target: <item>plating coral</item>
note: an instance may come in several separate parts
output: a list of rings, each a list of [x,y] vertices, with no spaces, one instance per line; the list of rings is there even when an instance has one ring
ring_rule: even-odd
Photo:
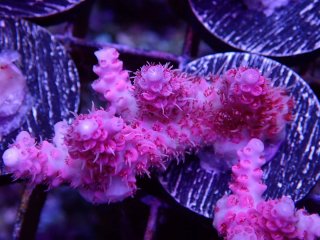
[[[265,159],[263,155],[264,145],[259,139],[251,139],[247,145],[242,149],[238,151],[239,163],[232,167],[233,179],[229,186],[232,192],[230,196],[225,196],[218,201],[215,210],[215,216],[213,224],[224,238],[228,240],[242,239],[240,240],[262,239],[266,240],[305,239],[311,240],[320,237],[320,217],[315,214],[309,216],[305,210],[295,210],[294,203],[289,197],[282,197],[281,199],[264,201],[262,195],[267,186],[262,183],[262,177],[263,173],[260,167],[265,163]]]
[[[180,71],[171,69],[168,65],[150,64],[142,67],[136,74],[133,86],[129,81],[128,72],[122,69],[122,62],[118,59],[119,53],[114,49],[106,48],[96,52],[99,63],[93,70],[99,77],[92,85],[93,89],[104,96],[108,103],[107,109],[93,110],[89,113],[77,116],[71,124],[60,122],[55,125],[55,134],[52,144],[46,141],[36,144],[34,139],[26,132],[20,133],[15,142],[2,156],[8,170],[14,173],[15,177],[29,177],[33,184],[44,182],[54,187],[65,181],[78,190],[89,202],[100,203],[120,200],[133,194],[136,189],[136,176],[148,174],[151,168],[162,168],[164,160],[183,157],[186,151],[196,151],[205,146],[211,146],[218,142],[228,141],[241,142],[252,136],[273,137],[283,130],[285,125],[290,119],[283,118],[291,111],[290,98],[282,94],[281,90],[272,87],[266,79],[255,69],[243,68],[230,70],[221,78],[215,76],[213,82],[208,81],[203,77],[187,74]],[[250,121],[262,121],[263,125],[254,124]],[[237,122],[235,127],[230,125],[232,121]],[[256,116],[250,118],[250,113]]]

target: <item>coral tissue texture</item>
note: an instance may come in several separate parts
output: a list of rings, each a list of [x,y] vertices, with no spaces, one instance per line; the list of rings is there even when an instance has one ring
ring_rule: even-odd
[[[202,76],[192,75],[173,69],[169,65],[153,64],[146,65],[136,72],[131,85],[128,72],[124,70],[117,51],[111,48],[104,48],[95,53],[98,59],[98,64],[93,70],[99,77],[92,85],[93,89],[108,102],[106,109],[93,109],[89,113],[76,116],[72,123],[60,122],[55,125],[55,135],[52,142],[44,141],[37,144],[34,138],[28,132],[22,132],[17,136],[16,140],[4,154],[3,159],[8,171],[13,172],[16,178],[29,178],[32,184],[45,183],[53,187],[66,182],[78,190],[84,198],[93,203],[102,203],[121,200],[133,194],[136,190],[136,176],[148,175],[151,169],[163,169],[165,161],[182,158],[186,152],[197,151],[205,146],[211,146],[217,143],[233,144],[239,146],[253,137],[258,137],[264,140],[277,139],[283,135],[286,123],[290,122],[293,102],[283,89],[273,87],[268,79],[255,69],[246,67],[229,70],[221,76]]]
[[[264,201],[262,195],[266,188],[262,181],[262,177],[263,173],[260,167],[265,163],[265,159],[263,155],[264,145],[259,139],[251,139],[247,145],[242,149],[238,151],[239,163],[232,167],[233,179],[229,186],[232,192],[230,196],[225,196],[218,201],[215,209],[215,216],[213,224],[222,236],[229,240],[241,239],[242,240],[259,240],[257,239],[272,240],[301,239],[308,240],[317,239],[320,235],[320,218],[317,214],[309,215],[304,209],[296,210],[293,202],[290,198],[285,196],[280,199]]]

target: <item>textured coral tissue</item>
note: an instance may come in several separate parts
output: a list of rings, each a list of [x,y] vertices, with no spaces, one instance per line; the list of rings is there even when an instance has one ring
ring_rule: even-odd
[[[188,74],[177,69],[172,69],[169,65],[147,64],[136,72],[131,84],[128,71],[124,70],[117,51],[112,48],[104,48],[95,53],[99,63],[92,69],[99,77],[92,84],[93,89],[108,102],[106,109],[93,109],[87,114],[79,114],[70,125],[63,121],[56,124],[53,140],[36,143],[35,137],[24,131],[19,134],[16,140],[4,154],[3,159],[8,171],[13,172],[16,178],[28,178],[31,184],[46,183],[53,188],[65,182],[77,189],[84,198],[93,203],[102,203],[122,200],[126,197],[133,195],[136,190],[136,176],[148,174],[151,169],[163,169],[166,161],[181,159],[186,152],[198,151],[207,146],[215,146],[217,154],[228,156],[236,156],[236,152],[253,137],[266,141],[278,141],[284,137],[286,124],[292,120],[293,101],[284,89],[272,86],[271,81],[256,69],[243,66],[229,70],[220,76],[211,75],[203,76]],[[224,157],[213,163],[213,165],[233,165],[236,157]]]
[[[99,77],[92,85],[93,89],[108,102],[106,109],[92,109],[89,113],[76,116],[71,125],[64,121],[56,123],[54,127],[55,134],[51,141],[36,142],[35,138],[25,131],[19,133],[15,141],[2,155],[7,170],[13,173],[16,178],[27,178],[31,184],[47,183],[51,188],[66,183],[78,190],[85,199],[95,204],[118,201],[133,195],[136,190],[136,176],[149,174],[150,169],[164,169],[165,162],[183,158],[186,152],[199,151],[205,147],[213,147],[216,155],[226,156],[210,164],[218,168],[219,165],[232,166],[233,178],[230,184],[232,194],[219,200],[215,208],[214,225],[222,236],[229,240],[282,239],[314,239],[320,236],[320,223],[318,215],[308,215],[305,210],[296,210],[290,197],[284,197],[280,199],[264,201],[262,195],[266,188],[262,181],[263,174],[261,167],[266,161],[264,141],[279,143],[285,137],[285,125],[292,121],[293,100],[284,89],[272,86],[271,81],[256,69],[243,66],[229,70],[220,76],[199,76],[185,73],[167,65],[155,64],[147,64],[135,73],[133,85],[130,80],[128,71],[124,70],[117,51],[112,48],[104,48],[95,53],[99,63],[92,69]],[[0,97],[0,101],[9,103],[0,107],[0,119],[17,112],[22,102],[25,80],[17,68],[12,63],[13,59],[0,58],[1,72],[1,85],[5,90]],[[7,82],[14,74],[19,84],[15,87],[10,86]],[[17,99],[11,99],[12,92],[21,93]]]
[[[263,173],[260,167],[265,163],[264,152],[264,146],[261,140],[257,139],[251,139],[245,147],[238,151],[239,162],[232,167],[233,179],[229,185],[233,194],[225,196],[218,201],[214,210],[215,214],[213,225],[226,240],[256,240],[260,239],[267,240],[279,240],[294,239],[313,240],[320,237],[320,217],[316,214],[309,215],[304,209],[296,210],[293,201],[290,197],[284,196],[280,199],[264,201],[262,195],[266,188],[262,181],[262,177]]]

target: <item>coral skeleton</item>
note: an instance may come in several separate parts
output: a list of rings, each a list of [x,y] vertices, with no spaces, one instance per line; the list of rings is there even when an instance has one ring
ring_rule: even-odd
[[[320,237],[320,217],[316,214],[309,215],[304,209],[296,210],[293,200],[289,197],[285,196],[279,199],[265,201],[262,196],[267,187],[262,182],[263,172],[260,167],[265,163],[265,159],[263,155],[264,143],[260,140],[253,137],[245,147],[238,151],[239,162],[232,167],[233,178],[229,186],[233,194],[224,196],[218,201],[214,210],[215,215],[213,225],[226,240],[234,240],[238,239],[245,240],[256,240],[260,239],[267,240],[275,240],[298,239],[311,240]]]
[[[16,140],[4,154],[3,159],[8,171],[12,172],[16,178],[29,178],[32,184],[45,183],[53,187],[63,183],[68,183],[79,191],[85,199],[94,203],[102,203],[121,200],[133,194],[136,190],[136,176],[148,175],[151,169],[164,168],[166,161],[173,159],[183,159],[185,153],[199,151],[202,147],[225,143],[239,146],[250,138],[273,139],[283,135],[286,123],[292,120],[292,100],[281,88],[273,87],[268,79],[261,75],[258,70],[246,67],[228,70],[224,75],[203,77],[173,69],[167,64],[147,64],[136,72],[131,85],[128,72],[124,70],[117,51],[111,48],[104,48],[95,53],[98,59],[98,65],[94,66],[94,71],[99,77],[92,85],[93,89],[109,102],[106,109],[92,109],[90,113],[77,115],[72,123],[60,122],[55,125],[55,134],[52,142],[44,141],[37,144],[34,138],[28,132],[22,132],[17,136]]]

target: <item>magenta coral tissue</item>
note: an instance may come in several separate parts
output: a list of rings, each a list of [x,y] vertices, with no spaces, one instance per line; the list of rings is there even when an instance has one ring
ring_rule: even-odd
[[[92,203],[102,203],[118,201],[134,194],[137,188],[136,183],[136,176],[149,175],[150,169],[163,169],[167,160],[183,158],[186,152],[195,152],[206,146],[232,142],[236,144],[243,143],[251,137],[260,137],[264,139],[274,139],[283,134],[285,124],[291,120],[292,100],[279,88],[272,87],[269,81],[258,72],[258,70],[244,67],[227,71],[223,76],[212,77],[213,81],[208,81],[205,77],[188,74],[176,69],[172,69],[169,65],[153,64],[146,65],[136,72],[132,84],[116,50],[111,48],[105,48],[96,52],[98,63],[93,70],[99,77],[92,85],[93,89],[107,101],[106,109],[92,109],[90,113],[77,115],[71,125],[64,122],[57,123],[52,143],[45,141],[36,144],[34,139],[28,132],[22,132],[17,136],[16,140],[4,154],[3,159],[8,171],[12,172],[16,178],[29,178],[32,184],[45,183],[52,187],[65,183],[79,190],[82,196]]]
[[[244,147],[250,138],[258,138],[266,142],[266,151],[268,154],[268,161],[272,158],[285,138],[286,124],[292,121],[293,117],[292,112],[294,104],[292,98],[288,96],[284,89],[272,86],[271,80],[262,75],[257,69],[245,67],[240,67],[237,69],[229,69],[219,78],[213,83],[219,96],[216,101],[215,105],[219,106],[218,110],[212,112],[212,130],[216,132],[217,138],[213,145],[213,149],[209,147],[198,153],[203,167],[208,170],[225,170],[230,168],[237,160],[236,153],[240,148]]]
[[[103,95],[103,96],[110,104],[109,108],[116,113],[120,115],[125,119],[130,121],[134,118],[137,111],[136,101],[133,95],[133,87],[129,79],[129,75],[127,71],[123,69],[123,63],[118,59],[119,55],[116,49],[112,48],[106,48],[95,52],[99,65],[94,66],[93,71],[100,77],[92,84],[92,88],[97,92]]]
[[[251,139],[245,147],[238,151],[239,163],[232,167],[233,179],[229,185],[233,194],[225,196],[218,201],[214,210],[215,214],[213,225],[226,240],[234,240],[238,239],[245,240],[277,240],[294,239],[313,240],[320,236],[320,217],[316,214],[309,215],[304,209],[296,210],[293,202],[291,198],[285,196],[279,199],[265,201],[262,196],[263,192],[266,190],[266,186],[262,182],[263,172],[260,167],[265,163],[265,157],[263,156],[264,144],[258,139]]]

